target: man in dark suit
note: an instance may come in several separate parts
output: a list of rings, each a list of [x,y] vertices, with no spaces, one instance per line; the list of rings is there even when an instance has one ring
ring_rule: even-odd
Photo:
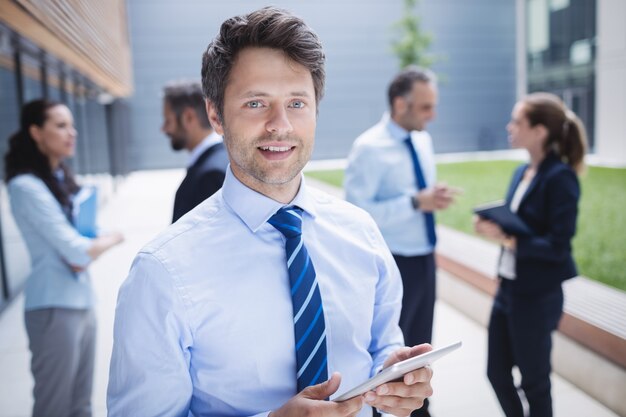
[[[172,148],[177,151],[185,148],[190,154],[186,176],[176,192],[173,216],[173,223],[222,187],[226,168],[228,164],[228,156],[221,137],[214,132],[207,117],[202,90],[199,82],[184,82],[169,83],[164,89],[163,114],[164,121],[161,129],[170,139]]]

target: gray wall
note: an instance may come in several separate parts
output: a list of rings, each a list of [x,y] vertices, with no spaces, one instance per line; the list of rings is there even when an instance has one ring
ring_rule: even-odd
[[[422,0],[420,10],[423,26],[435,36],[432,52],[446,57],[433,68],[443,76],[437,120],[428,127],[434,138],[437,153],[503,148],[507,147],[504,127],[515,99],[515,0]],[[311,0],[277,1],[272,4],[287,8],[303,18],[321,37],[327,56],[327,85],[325,99],[321,102],[314,159],[346,157],[355,136],[378,121],[386,106],[386,90],[388,82],[398,69],[398,63],[390,48],[390,42],[393,37],[392,23],[401,17],[403,4],[401,0]],[[132,126],[132,139],[128,153],[130,168],[145,169],[184,166],[186,155],[171,151],[167,138],[160,132],[161,118],[161,87],[169,80],[179,78],[199,78],[201,55],[224,19],[269,4],[258,0],[202,1],[133,0],[128,3],[133,62],[135,93],[129,100]]]

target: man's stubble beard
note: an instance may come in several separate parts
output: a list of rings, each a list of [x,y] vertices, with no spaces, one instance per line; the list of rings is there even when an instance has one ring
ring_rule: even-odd
[[[188,140],[187,137],[187,132],[181,125],[177,125],[175,132],[171,134],[167,134],[168,138],[170,139],[170,143],[171,147],[174,151],[178,151],[186,149]]]
[[[312,152],[312,148],[306,149],[303,142],[300,138],[293,136],[279,136],[269,134],[262,138],[255,139],[252,143],[248,144],[244,141],[238,140],[231,140],[232,136],[229,131],[224,126],[224,142],[227,148],[231,162],[236,167],[247,175],[264,184],[277,185],[285,184],[289,182],[299,175],[310,158]],[[285,164],[288,162],[282,161],[276,161],[274,164],[270,161],[263,161],[260,156],[255,155],[258,147],[270,141],[282,142],[289,145],[295,145],[297,160],[290,162],[289,166],[283,169],[272,169],[272,165]]]

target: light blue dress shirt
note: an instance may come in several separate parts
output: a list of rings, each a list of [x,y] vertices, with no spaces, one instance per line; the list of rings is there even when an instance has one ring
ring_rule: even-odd
[[[292,304],[283,235],[266,221],[283,205],[246,187],[236,179],[229,167],[222,189],[181,218],[139,252],[119,293],[114,330],[114,340],[107,400],[109,416],[264,416],[281,406],[296,394],[296,364]],[[315,268],[323,302],[327,337],[329,375],[338,370],[343,377],[339,394],[362,382],[379,370],[390,353],[403,345],[402,333],[397,325],[401,308],[402,286],[396,265],[375,224],[367,213],[345,202],[305,186],[304,179],[299,192],[292,203],[303,208],[303,239]],[[359,416],[371,416],[369,407],[365,407]]]
[[[70,265],[85,267],[92,261],[87,252],[92,243],[90,239],[80,235],[64,214],[60,204],[42,180],[33,174],[21,174],[8,181],[8,190],[12,213],[30,254],[31,262],[31,271],[25,285],[25,309],[30,310],[53,307],[85,309],[93,307],[93,292],[88,272],[77,273],[72,270]]]
[[[376,222],[388,246],[393,254],[404,256],[416,256],[432,253],[434,249],[429,242],[423,212],[413,209],[411,198],[418,190],[417,181],[410,153],[404,141],[410,133],[398,125],[386,114],[380,122],[360,135],[355,141],[348,158],[348,163],[345,173],[344,186],[347,200],[369,212]],[[411,131],[411,138],[421,165],[427,187],[433,186],[436,181],[436,169],[431,137],[426,131]]]

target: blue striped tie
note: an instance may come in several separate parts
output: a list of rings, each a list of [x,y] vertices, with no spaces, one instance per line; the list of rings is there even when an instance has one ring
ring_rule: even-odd
[[[288,206],[282,208],[267,221],[286,237],[286,253],[287,265],[290,281],[294,319],[294,330],[296,345],[297,375],[297,387],[298,393],[308,386],[317,384],[328,380],[325,326],[322,302],[314,268],[302,239],[302,209],[295,206]]]
[[[425,180],[417,154],[415,149],[411,140],[411,135],[404,140],[404,141],[409,149],[413,163],[417,182],[418,186],[418,191],[426,188]],[[424,212],[424,214],[429,242],[433,247],[436,245],[436,239],[435,222],[434,213],[430,212]]]

